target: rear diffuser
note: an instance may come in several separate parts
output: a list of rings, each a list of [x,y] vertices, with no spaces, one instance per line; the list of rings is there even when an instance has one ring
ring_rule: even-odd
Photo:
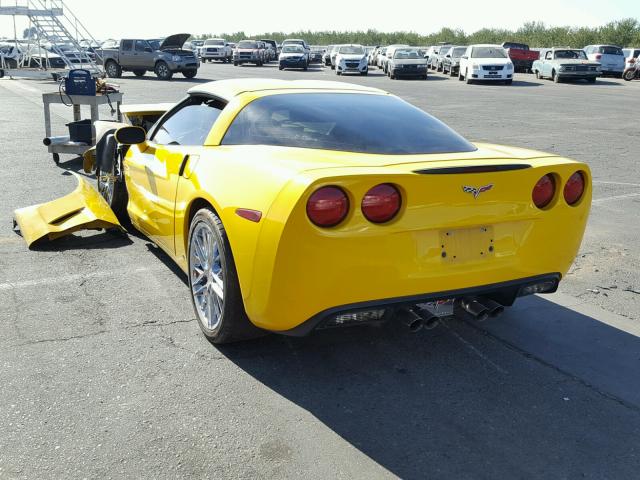
[[[78,183],[77,188],[71,193],[61,198],[45,203],[19,209],[14,212],[14,226],[25,240],[29,248],[37,242],[45,239],[51,241],[81,230],[116,229],[126,232],[105,200],[89,182],[74,173]]]

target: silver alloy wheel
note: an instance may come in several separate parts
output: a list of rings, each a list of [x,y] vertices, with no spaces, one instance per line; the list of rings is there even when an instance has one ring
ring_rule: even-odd
[[[168,69],[168,68],[165,63],[160,63],[157,68],[157,71],[160,77],[163,78],[167,76],[169,72]]]
[[[194,229],[190,242],[190,252],[189,273],[192,293],[199,319],[207,329],[212,330],[218,326],[222,317],[224,301],[224,292],[223,271],[219,245],[210,226],[204,222],[200,222]]]
[[[99,192],[109,205],[111,205],[113,198],[115,182],[115,176],[110,172],[104,172],[100,171],[98,175],[98,188]]]
[[[113,62],[109,62],[107,69],[108,69],[108,76],[112,78],[116,77],[117,75],[117,65]]]

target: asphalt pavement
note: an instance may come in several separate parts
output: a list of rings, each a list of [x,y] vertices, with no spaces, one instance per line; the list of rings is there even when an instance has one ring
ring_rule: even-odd
[[[558,84],[519,74],[512,85],[468,85],[436,73],[427,80],[390,80],[374,69],[367,77],[338,77],[328,68],[280,72],[274,64],[262,67],[204,64],[195,80],[177,76],[170,83],[126,74],[119,80],[126,104],[178,101],[189,87],[204,81],[253,76],[351,81],[389,90],[441,119],[469,139],[546,150],[587,162],[594,174],[594,204],[581,252],[557,295],[524,298],[500,318],[479,324],[448,320],[435,329],[411,334],[399,325],[324,331],[302,339],[271,335],[257,341],[214,348],[202,337],[194,317],[184,277],[161,251],[140,235],[119,236],[102,232],[84,232],[31,252],[10,228],[14,209],[60,197],[76,187],[71,172],[81,172],[81,162],[69,156],[57,167],[41,142],[44,132],[41,93],[58,89],[51,82],[2,79],[0,88],[0,478],[474,478],[639,478],[640,452],[640,177],[637,150],[640,83],[603,78],[596,84]],[[57,105],[53,111],[55,132],[64,133],[71,109]]]

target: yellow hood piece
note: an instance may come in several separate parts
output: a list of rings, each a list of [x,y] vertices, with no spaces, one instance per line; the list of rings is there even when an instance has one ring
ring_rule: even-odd
[[[45,203],[19,209],[14,212],[14,225],[17,225],[29,248],[36,242],[42,239],[54,240],[80,230],[91,229],[104,229],[117,228],[125,232],[108,204],[89,182],[74,173],[78,183],[76,189],[71,193],[61,198]]]

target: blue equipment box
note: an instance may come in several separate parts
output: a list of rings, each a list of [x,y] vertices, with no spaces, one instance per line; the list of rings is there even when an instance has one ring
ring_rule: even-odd
[[[88,70],[82,69],[75,69],[70,71],[65,79],[65,93],[68,95],[77,95],[96,96],[96,83]]]

